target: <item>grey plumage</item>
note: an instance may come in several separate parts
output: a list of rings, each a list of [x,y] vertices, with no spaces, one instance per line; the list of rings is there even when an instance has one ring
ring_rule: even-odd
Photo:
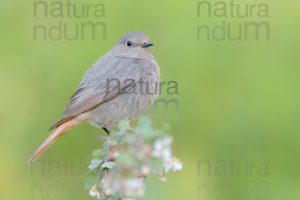
[[[54,127],[56,127],[66,120],[72,117],[78,116],[79,119],[93,122],[98,121],[104,124],[111,125],[125,118],[131,119],[148,108],[152,104],[158,93],[159,81],[159,68],[149,49],[138,47],[126,47],[126,41],[136,41],[136,43],[149,43],[148,38],[145,34],[137,32],[134,33],[129,33],[122,37],[114,49],[102,57],[87,71],[81,82],[79,87],[71,99],[64,112],[62,117]],[[124,87],[128,86],[122,82],[129,79],[133,79],[137,82],[141,79],[145,82],[143,90],[150,87],[149,91],[157,90],[153,96],[147,91],[141,92],[138,84],[135,85],[135,89],[139,94],[122,94]],[[116,85],[114,80],[112,84],[108,84],[108,81],[113,79],[120,80],[120,87],[110,88]],[[135,101],[135,105],[131,105],[133,101]],[[85,115],[79,115],[83,113]]]
[[[87,122],[102,128],[108,128],[123,119],[131,119],[148,109],[157,97],[159,93],[160,71],[159,67],[151,53],[149,47],[152,46],[148,38],[144,33],[138,32],[132,32],[124,35],[112,50],[98,60],[86,73],[81,81],[77,90],[72,96],[69,103],[66,107],[62,116],[50,129],[63,130],[61,131],[54,131],[53,135],[57,134],[57,137],[52,136],[50,140],[55,140],[59,136],[74,127],[82,123]],[[53,142],[45,141],[35,153],[31,160],[34,161],[48,146],[47,144],[52,144]]]

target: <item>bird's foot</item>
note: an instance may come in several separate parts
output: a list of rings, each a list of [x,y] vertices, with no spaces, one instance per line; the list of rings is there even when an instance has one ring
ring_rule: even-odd
[[[112,128],[111,128],[107,126],[102,126],[102,128],[109,136],[111,132],[113,132]]]
[[[107,125],[105,123],[94,120],[92,120],[91,123],[98,128],[102,128],[109,136],[112,131],[113,133],[113,129],[111,128]]]

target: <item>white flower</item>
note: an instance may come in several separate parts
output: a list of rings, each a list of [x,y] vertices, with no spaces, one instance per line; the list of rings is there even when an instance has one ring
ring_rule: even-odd
[[[89,163],[88,169],[91,170],[98,166],[101,162],[101,160],[97,159],[93,159],[90,164]]]
[[[135,197],[140,197],[144,196],[145,190],[145,188],[143,180],[134,178],[133,179],[129,179],[124,182],[124,193],[126,197],[137,198]]]
[[[97,197],[97,199],[100,199],[100,193],[98,191],[96,186],[93,186],[89,192],[89,195],[93,197]]]
[[[183,165],[182,164],[178,159],[174,158],[173,159],[165,163],[164,162],[164,166],[165,172],[168,172],[172,170],[173,172],[178,171],[183,169]]]
[[[165,175],[161,175],[160,177],[160,181],[164,182],[167,181],[167,177]]]
[[[151,168],[148,166],[143,166],[141,170],[143,176],[147,176],[151,171]]]
[[[172,145],[173,138],[169,136],[165,136],[156,140],[153,146],[154,148],[152,152],[152,156],[155,157],[159,158],[164,162],[166,162],[172,158],[171,143]]]

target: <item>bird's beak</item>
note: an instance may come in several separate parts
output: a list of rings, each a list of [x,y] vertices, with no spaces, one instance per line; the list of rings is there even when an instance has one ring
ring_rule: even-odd
[[[142,46],[142,48],[148,48],[154,45],[153,43],[144,43]]]

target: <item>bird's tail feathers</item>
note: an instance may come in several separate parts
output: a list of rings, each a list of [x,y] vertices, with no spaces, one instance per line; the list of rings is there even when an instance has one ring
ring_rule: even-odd
[[[32,163],[34,162],[50,147],[58,138],[62,136],[66,133],[78,123],[78,120],[73,119],[71,120],[66,122],[57,127],[57,129],[43,142],[33,154],[31,158],[27,161],[30,163]]]

